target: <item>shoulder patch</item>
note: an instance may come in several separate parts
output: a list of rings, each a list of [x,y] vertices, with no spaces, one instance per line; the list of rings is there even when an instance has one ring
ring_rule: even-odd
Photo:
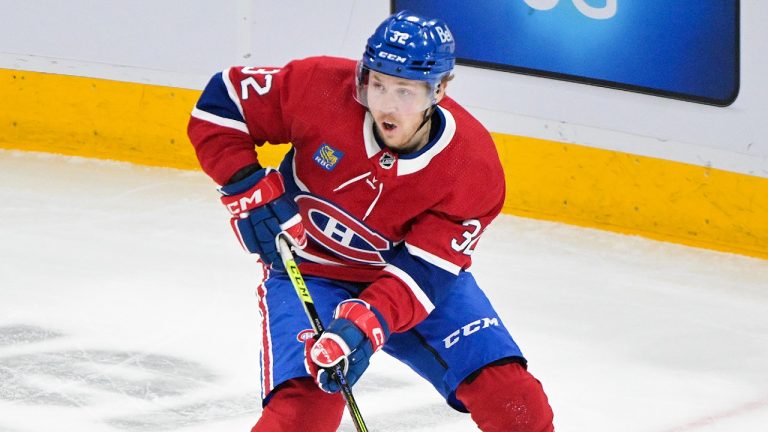
[[[336,149],[325,143],[323,143],[318,149],[313,156],[313,160],[325,170],[330,171],[334,169],[344,155],[344,153]]]

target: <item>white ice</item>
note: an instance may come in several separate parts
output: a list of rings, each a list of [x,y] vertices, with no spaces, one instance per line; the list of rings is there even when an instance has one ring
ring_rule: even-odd
[[[254,290],[259,278],[254,258],[243,253],[232,236],[212,182],[201,173],[31,153],[0,151],[0,432],[45,432],[248,431],[259,415],[258,322]],[[557,431],[720,432],[768,430],[768,261],[546,222],[502,216],[481,240],[472,269],[529,359],[531,371],[543,382],[554,409]],[[454,412],[414,373],[383,354],[379,354],[354,392],[371,431],[477,431],[467,415]],[[341,431],[354,430],[345,418]]]

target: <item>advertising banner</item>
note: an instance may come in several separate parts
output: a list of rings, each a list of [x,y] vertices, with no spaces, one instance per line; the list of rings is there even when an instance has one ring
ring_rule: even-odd
[[[736,99],[739,88],[739,0],[466,0],[392,0],[392,11],[407,10],[444,19],[456,38],[458,61],[463,64],[579,82],[721,106],[730,105]]]

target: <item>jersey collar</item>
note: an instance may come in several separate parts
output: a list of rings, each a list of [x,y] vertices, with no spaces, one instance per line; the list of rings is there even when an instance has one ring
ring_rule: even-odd
[[[417,172],[426,167],[434,157],[445,149],[452,140],[456,130],[456,126],[454,118],[451,113],[447,109],[437,106],[435,113],[441,116],[441,128],[432,140],[421,149],[415,153],[403,155],[398,155],[397,172],[397,176],[411,174]],[[371,158],[378,154],[383,149],[375,138],[373,130],[373,119],[370,112],[366,112],[363,128],[363,134],[367,157]]]

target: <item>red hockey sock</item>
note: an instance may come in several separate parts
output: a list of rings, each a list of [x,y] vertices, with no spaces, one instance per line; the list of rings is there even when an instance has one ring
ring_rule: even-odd
[[[334,432],[338,429],[344,410],[345,402],[341,394],[329,394],[322,391],[312,380],[307,378],[290,380],[278,387],[264,409],[260,418],[251,431],[256,432],[295,432],[299,431]]]
[[[519,364],[509,363],[498,366],[486,366],[475,379],[461,384],[457,389],[456,396],[470,412],[472,418],[483,432],[553,432],[553,414],[540,382]]]

